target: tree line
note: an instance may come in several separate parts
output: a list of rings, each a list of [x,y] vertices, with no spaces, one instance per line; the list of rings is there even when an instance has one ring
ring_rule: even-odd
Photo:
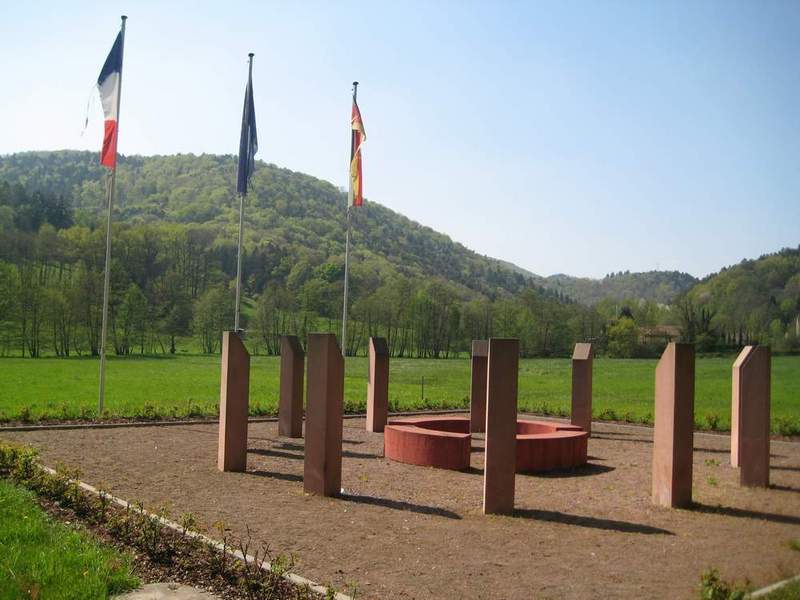
[[[366,354],[369,335],[385,336],[393,357],[447,358],[469,350],[471,339],[493,336],[520,336],[525,356],[556,356],[568,354],[574,341],[599,334],[602,321],[595,310],[549,296],[532,285],[517,295],[494,299],[472,293],[441,278],[410,277],[399,273],[383,260],[366,252],[356,252],[352,263],[350,324],[347,345],[349,354]],[[220,332],[233,324],[233,287],[236,264],[235,245],[224,242],[224,232],[215,226],[172,224],[118,225],[114,227],[109,314],[109,346],[117,355],[174,353],[180,348],[211,353],[219,350]],[[103,229],[74,225],[60,229],[45,221],[35,232],[6,227],[0,234],[0,354],[32,357],[98,355],[100,339],[105,237]],[[273,244],[246,246],[243,261],[245,301],[243,320],[249,339],[259,352],[277,353],[281,334],[295,334],[304,339],[310,331],[341,331],[343,261],[338,254],[316,263],[310,256],[296,256]]]

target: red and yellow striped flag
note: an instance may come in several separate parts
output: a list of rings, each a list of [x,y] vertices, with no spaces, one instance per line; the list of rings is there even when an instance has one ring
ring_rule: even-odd
[[[358,105],[354,96],[351,117],[351,128],[352,132],[351,145],[350,180],[348,203],[349,206],[362,206],[363,202],[362,156],[361,151],[361,147],[366,138],[365,130]]]

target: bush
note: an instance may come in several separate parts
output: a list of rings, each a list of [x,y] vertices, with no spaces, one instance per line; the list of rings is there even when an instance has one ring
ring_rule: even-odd
[[[598,414],[598,419],[603,420],[615,421],[619,420],[618,416],[613,409],[605,409]]]
[[[741,587],[722,580],[717,569],[708,569],[701,575],[700,592],[700,598],[703,600],[743,600],[746,596],[746,590]]]
[[[791,436],[800,435],[800,420],[790,417],[777,417],[773,419],[772,430],[776,435]]]
[[[705,416],[705,424],[708,430],[719,430],[720,418],[716,413],[711,413],[706,415]]]
[[[150,403],[146,403],[141,409],[136,412],[136,417],[145,420],[156,420],[161,419],[162,415],[154,405]]]
[[[25,406],[20,409],[18,416],[19,420],[25,423],[31,423],[33,420],[32,411],[29,406]]]
[[[615,358],[632,358],[636,355],[638,344],[638,329],[632,318],[622,317],[608,329],[608,355]]]

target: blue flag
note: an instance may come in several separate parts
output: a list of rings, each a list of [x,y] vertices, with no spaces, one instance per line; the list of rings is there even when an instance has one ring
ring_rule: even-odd
[[[252,68],[249,75],[245,93],[239,152],[237,187],[237,192],[243,195],[247,193],[248,185],[254,169],[255,155],[258,149],[252,82]]]

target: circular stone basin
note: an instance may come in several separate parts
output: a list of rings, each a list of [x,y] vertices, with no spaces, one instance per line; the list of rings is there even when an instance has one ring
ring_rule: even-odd
[[[389,459],[409,464],[459,470],[469,469],[471,445],[470,422],[468,417],[418,417],[392,420],[386,426],[384,432],[384,454]],[[556,422],[517,420],[517,445],[516,472],[537,472],[574,467],[585,464],[587,460],[588,433],[576,426]]]

